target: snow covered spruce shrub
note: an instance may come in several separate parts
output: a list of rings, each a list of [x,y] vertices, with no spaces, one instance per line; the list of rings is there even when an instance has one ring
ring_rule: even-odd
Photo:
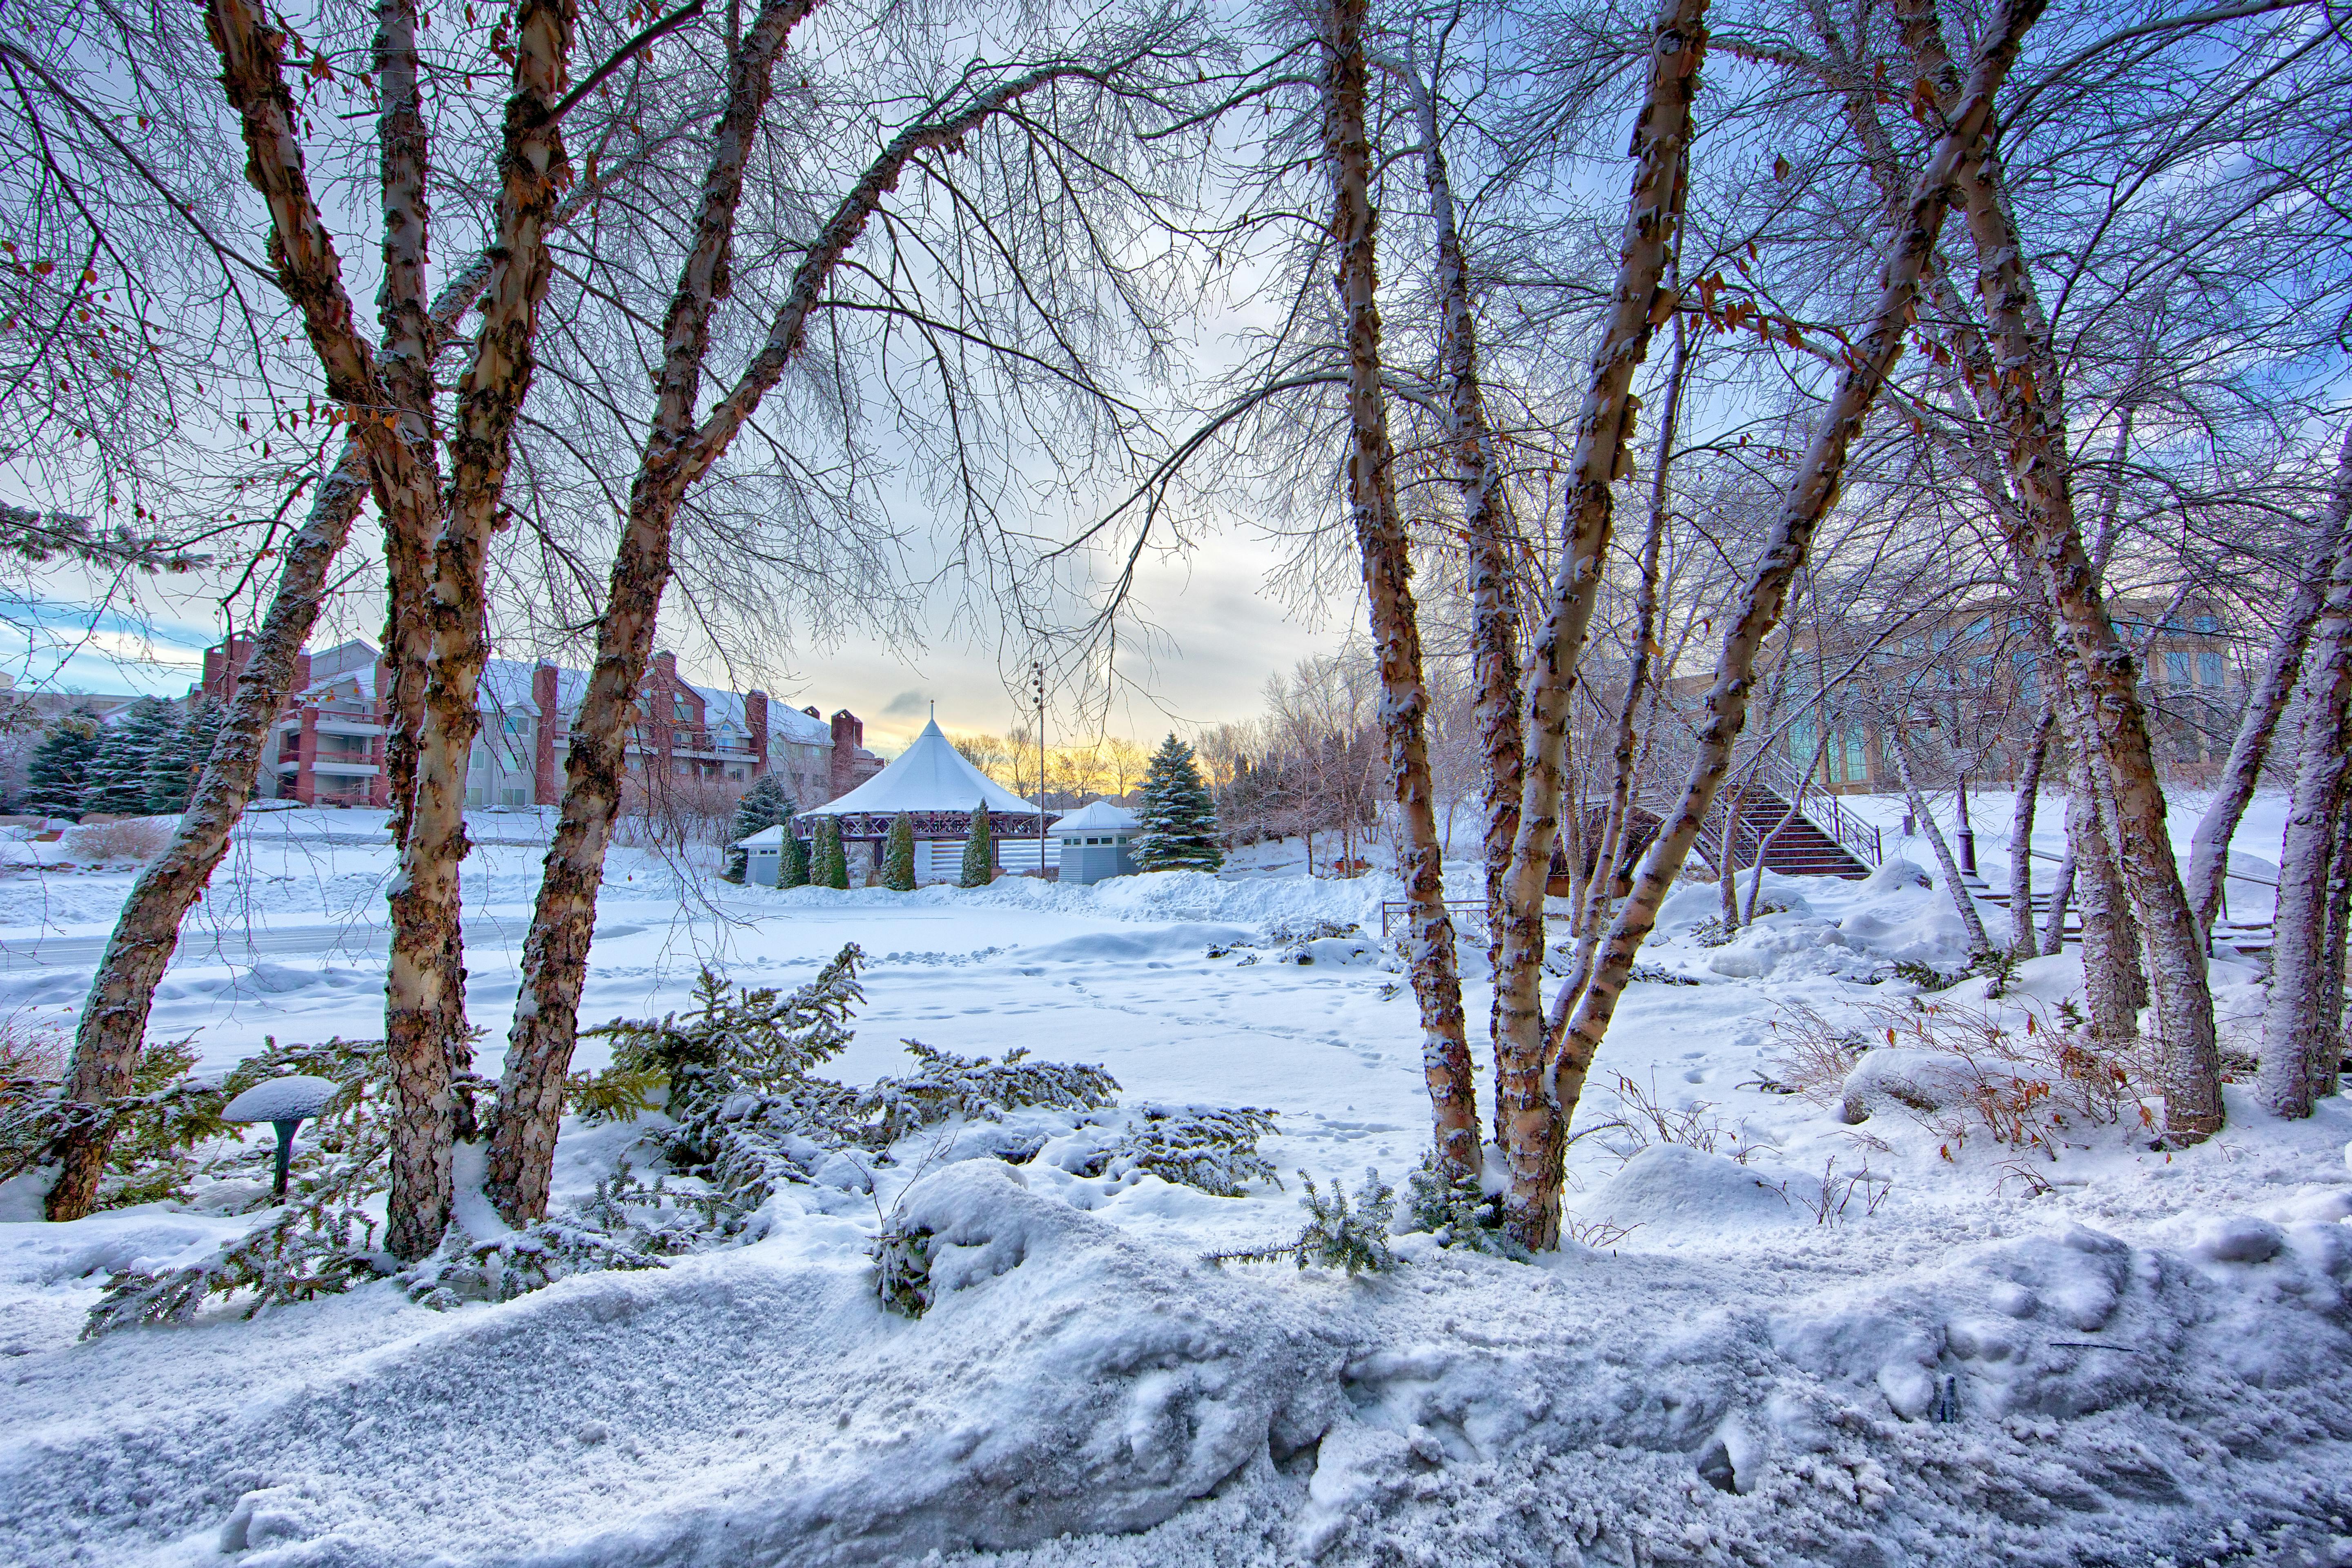
[[[882,885],[887,889],[903,892],[915,890],[917,884],[915,867],[915,836],[910,816],[901,811],[894,819],[887,836],[881,871]]]
[[[929,1277],[929,1230],[908,1224],[901,1210],[886,1222],[867,1249],[876,1261],[876,1289],[885,1309],[909,1319],[920,1318],[933,1300]]]
[[[82,1330],[85,1340],[130,1325],[186,1321],[212,1298],[248,1293],[247,1318],[266,1306],[313,1300],[377,1276],[388,1263],[373,1249],[375,1221],[364,1209],[369,1200],[387,1186],[387,1147],[380,1109],[387,1083],[382,1043],[333,1040],[314,1044],[268,1044],[264,1053],[239,1065],[217,1089],[205,1088],[221,1104],[254,1083],[294,1073],[327,1078],[340,1091],[306,1128],[292,1167],[289,1200],[269,1222],[191,1264],[162,1270],[123,1269],[112,1276]],[[271,1155],[264,1142],[236,1143],[201,1166],[206,1175],[261,1174]],[[256,1202],[267,1203],[267,1188],[256,1183]]]
[[[1306,1192],[1299,1201],[1310,1216],[1296,1241],[1279,1247],[1205,1255],[1210,1263],[1277,1261],[1287,1258],[1302,1269],[1310,1267],[1344,1269],[1350,1278],[1361,1273],[1388,1273],[1402,1266],[1386,1240],[1395,1221],[1395,1194],[1370,1166],[1352,1205],[1343,1182],[1335,1179],[1328,1197],[1303,1169],[1297,1172]]]
[[[1097,1155],[1078,1173],[1090,1176],[1139,1171],[1221,1197],[1242,1197],[1254,1181],[1281,1184],[1273,1163],[1256,1151],[1259,1141],[1276,1132],[1276,1112],[1264,1109],[1144,1103],[1134,1108],[1134,1118],[1115,1142]]]
[[[647,1228],[635,1224],[615,1203],[604,1226],[557,1217],[541,1220],[526,1229],[478,1242],[453,1225],[434,1253],[398,1276],[412,1300],[440,1310],[468,1301],[508,1301],[574,1274],[612,1270],[642,1270],[667,1267],[660,1255],[690,1250],[691,1237],[677,1230]]]
[[[1478,1176],[1462,1173],[1448,1181],[1439,1170],[1434,1151],[1424,1152],[1420,1165],[1408,1178],[1406,1209],[1410,1229],[1429,1234],[1443,1247],[1470,1250],[1526,1262],[1532,1255],[1504,1228],[1503,1194],[1487,1193]]]
[[[919,1061],[919,1070],[907,1076],[881,1079],[857,1099],[856,1113],[866,1124],[862,1142],[870,1147],[887,1148],[908,1134],[956,1116],[992,1118],[1002,1112],[1026,1108],[1094,1110],[1114,1105],[1119,1085],[1101,1066],[1028,1061],[1025,1047],[1010,1050],[1000,1064],[987,1058],[965,1058],[911,1039],[901,1041]]]
[[[112,1133],[96,1205],[100,1209],[185,1198],[201,1164],[199,1148],[228,1131],[219,1113],[235,1089],[190,1076],[197,1054],[191,1040],[150,1044],[140,1053],[129,1093],[104,1105],[87,1105],[62,1098],[63,1045],[39,1034],[0,1026],[0,1182],[49,1162],[69,1131],[84,1126]]]

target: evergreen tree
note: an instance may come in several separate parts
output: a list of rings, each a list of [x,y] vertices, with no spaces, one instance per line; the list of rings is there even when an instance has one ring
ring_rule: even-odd
[[[962,858],[960,886],[966,888],[984,887],[990,884],[994,870],[992,827],[986,805],[983,801],[973,808]]]
[[[184,716],[174,725],[149,763],[145,771],[146,811],[156,816],[176,814],[185,811],[227,713],[225,706],[207,694],[193,700]]]
[[[771,773],[756,781],[737,804],[728,831],[729,848],[722,878],[739,885],[745,880],[748,865],[748,851],[740,847],[742,840],[772,826],[785,826],[789,843],[789,826],[797,808],[781,779]]]
[[[779,869],[779,887],[782,889],[804,887],[811,883],[811,842],[793,836],[788,824]]]
[[[917,887],[914,827],[910,816],[902,811],[894,820],[887,837],[881,879],[884,886],[891,890],[912,891]]]
[[[809,878],[812,885],[845,890],[848,886],[845,851],[841,839],[839,818],[824,815],[816,818]]]
[[[129,816],[145,815],[148,810],[148,765],[168,742],[176,725],[171,705],[158,699],[143,698],[103,728],[86,773],[82,802],[83,813],[101,812]]]
[[[1143,829],[1133,846],[1136,861],[1143,870],[1180,869],[1217,870],[1223,863],[1213,798],[1198,770],[1192,749],[1171,733],[1153,755],[1142,787],[1139,816]]]
[[[23,813],[77,819],[82,812],[89,771],[100,747],[99,724],[89,715],[75,712],[59,719],[36,745],[28,760],[26,785],[16,803]]]

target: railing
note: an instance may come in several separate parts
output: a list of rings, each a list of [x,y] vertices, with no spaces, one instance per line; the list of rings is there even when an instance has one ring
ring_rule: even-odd
[[[1383,900],[1381,906],[1381,937],[1384,942],[1391,934],[1392,923],[1407,919],[1413,906],[1408,900]],[[1483,919],[1486,906],[1484,899],[1454,899],[1444,900],[1444,906],[1450,915],[1454,910],[1476,910]]]
[[[1800,808],[1800,812],[1860,861],[1874,868],[1883,862],[1880,828],[1864,822],[1839,804],[1834,795],[1821,788],[1811,804],[1802,800],[1801,791],[1813,787],[1800,773],[1796,764],[1776,748],[1767,752],[1762,780]]]

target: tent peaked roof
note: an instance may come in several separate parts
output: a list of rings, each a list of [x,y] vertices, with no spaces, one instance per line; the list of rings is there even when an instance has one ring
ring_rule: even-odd
[[[908,812],[966,812],[983,802],[991,811],[1034,815],[1037,807],[986,776],[958,752],[933,720],[907,749],[879,773],[846,794],[801,814],[807,816]]]

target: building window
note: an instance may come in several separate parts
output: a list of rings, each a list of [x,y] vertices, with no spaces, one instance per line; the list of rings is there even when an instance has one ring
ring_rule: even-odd
[[[2189,682],[2190,666],[2189,654],[2184,650],[2167,650],[2164,655],[2167,682],[2178,686],[2187,686]]]
[[[2221,652],[2209,650],[2199,652],[2198,658],[2200,684],[2211,689],[2220,689],[2224,683],[2223,659]]]
[[[2217,616],[2209,613],[2200,615],[2194,617],[2192,623],[2193,629],[2200,634],[2211,635],[2218,633],[2220,629],[2220,624]]]
[[[511,807],[521,807],[530,804],[525,791],[520,788],[509,788],[502,791],[502,801],[505,805]]]

